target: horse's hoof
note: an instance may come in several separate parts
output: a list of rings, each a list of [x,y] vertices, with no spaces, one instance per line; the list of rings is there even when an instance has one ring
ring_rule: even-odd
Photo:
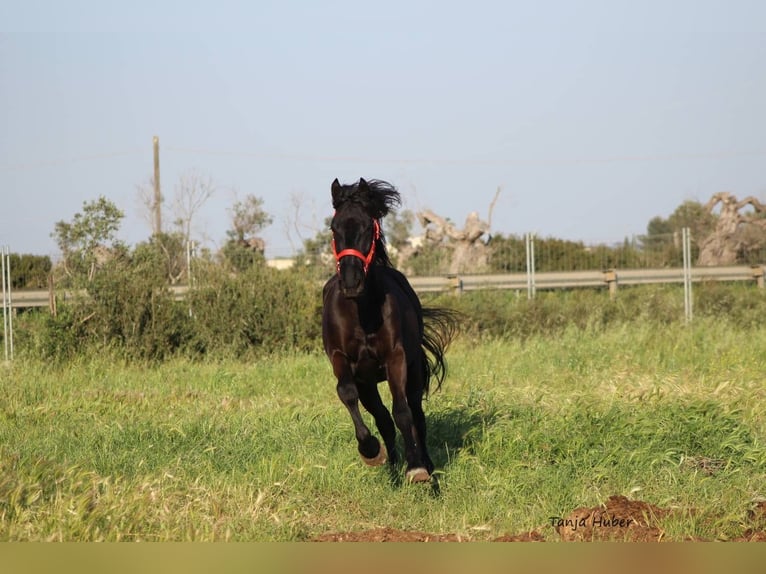
[[[421,467],[422,468],[415,468],[411,469],[406,472],[406,478],[409,483],[415,483],[426,482],[430,480],[430,475],[426,469]]]
[[[387,459],[387,452],[384,445],[380,443],[380,449],[378,455],[372,458],[368,458],[360,454],[361,457],[365,464],[369,466],[380,466],[386,463]]]

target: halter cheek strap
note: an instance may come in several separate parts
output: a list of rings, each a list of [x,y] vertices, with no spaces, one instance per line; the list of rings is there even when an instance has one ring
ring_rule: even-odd
[[[340,262],[343,257],[350,256],[356,257],[363,262],[364,273],[367,274],[369,268],[374,258],[375,254],[376,244],[380,237],[380,225],[377,219],[373,219],[373,237],[369,251],[366,255],[359,250],[348,248],[337,252],[334,235],[332,241],[332,248],[336,261],[336,270],[340,272]]]

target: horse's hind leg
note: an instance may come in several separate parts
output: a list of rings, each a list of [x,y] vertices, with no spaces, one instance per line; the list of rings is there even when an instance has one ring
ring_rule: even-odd
[[[427,466],[427,454],[424,461],[425,446],[421,441],[420,432],[416,424],[414,414],[409,402],[407,388],[408,382],[407,377],[408,371],[403,351],[395,355],[394,360],[388,365],[388,380],[393,400],[393,417],[402,435],[405,447],[405,454],[407,462],[406,478],[409,482],[424,482],[430,480],[430,472]],[[418,416],[423,416],[419,401],[416,401]]]
[[[418,436],[417,441],[420,446],[423,461],[426,469],[429,475],[434,471],[434,465],[428,453],[426,441],[427,437],[425,415],[422,407],[423,387],[421,378],[410,377],[408,380],[407,397],[408,402],[412,415],[414,425]]]
[[[364,384],[358,386],[359,397],[362,404],[365,408],[374,418],[377,426],[385,445],[385,449],[381,449],[381,454],[371,462],[367,460],[364,461],[371,465],[382,464],[385,460],[385,452],[387,449],[389,459],[392,465],[396,463],[398,458],[395,447],[395,437],[396,429],[390,413],[382,401],[376,383]]]

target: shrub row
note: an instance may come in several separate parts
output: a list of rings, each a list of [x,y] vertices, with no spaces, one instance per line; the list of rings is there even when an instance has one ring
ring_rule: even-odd
[[[290,350],[314,350],[320,339],[321,294],[316,282],[296,271],[277,271],[262,265],[237,273],[231,273],[212,263],[201,263],[196,270],[193,286],[184,300],[177,300],[164,283],[164,278],[141,266],[115,266],[101,271],[87,288],[87,295],[59,303],[55,317],[44,311],[23,313],[16,322],[15,333],[19,352],[28,352],[49,359],[70,359],[85,353],[110,352],[127,359],[160,360],[176,355],[195,357],[243,357],[250,353]]]
[[[176,355],[195,357],[245,357],[249,355],[292,350],[311,351],[321,349],[321,283],[310,273],[299,270],[277,271],[259,264],[235,274],[210,261],[197,266],[188,296],[179,302],[165,285],[162,273],[154,273],[151,266],[117,264],[101,271],[87,288],[88,296],[61,303],[55,317],[44,311],[21,313],[15,323],[16,351],[54,359],[70,359],[87,352],[112,352],[127,359],[160,360]],[[423,296],[424,304],[454,308],[463,314],[462,334],[469,338],[527,338],[533,336],[554,336],[567,328],[599,331],[610,326],[635,322],[663,325],[684,321],[684,297],[680,285],[622,288],[613,301],[604,290],[539,291],[536,298],[528,301],[525,293],[495,290],[465,293],[459,297],[449,295]],[[766,292],[750,285],[709,283],[694,286],[694,317],[716,317],[742,329],[760,327],[766,314]]]
[[[684,298],[683,288],[679,285],[621,287],[616,299],[611,299],[605,290],[584,289],[551,291],[538,291],[534,299],[528,299],[526,293],[497,290],[488,290],[465,293],[459,297],[442,295],[424,300],[426,304],[448,306],[460,311],[464,318],[463,332],[473,337],[526,338],[533,336],[554,336],[571,327],[586,330],[601,330],[610,326],[639,322],[661,326],[685,321]],[[693,286],[693,316],[698,318],[713,317],[725,321],[738,328],[755,328],[762,325],[766,314],[766,291],[746,284],[727,284],[710,282]]]

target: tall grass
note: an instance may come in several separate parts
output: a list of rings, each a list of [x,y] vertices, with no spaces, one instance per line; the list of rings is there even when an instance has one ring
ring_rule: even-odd
[[[108,356],[52,365],[29,358],[3,367],[0,376],[0,540],[306,540],[323,533],[386,527],[458,534],[478,540],[536,529],[552,541],[558,539],[548,520],[580,506],[598,504],[616,493],[666,507],[696,510],[675,514],[664,523],[668,540],[695,537],[726,539],[741,533],[749,506],[766,496],[766,417],[763,413],[766,330],[734,326],[728,321],[702,317],[690,326],[639,321],[602,328],[560,327],[555,337],[533,334],[523,338],[459,341],[448,353],[450,373],[443,387],[426,402],[431,453],[438,468],[438,487],[403,484],[402,472],[364,467],[357,454],[351,422],[336,396],[329,366],[322,355],[298,353],[262,357],[250,363],[234,360],[194,362],[179,358],[162,364],[127,363]]]

